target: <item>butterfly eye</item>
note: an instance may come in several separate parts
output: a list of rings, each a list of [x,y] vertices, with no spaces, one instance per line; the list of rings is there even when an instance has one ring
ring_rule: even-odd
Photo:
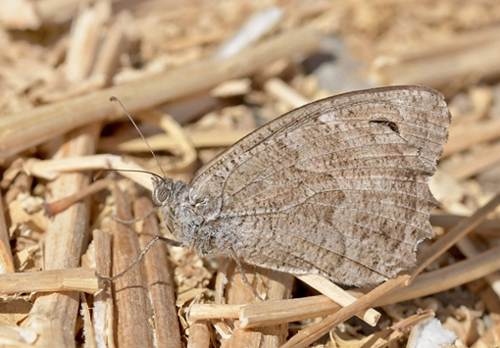
[[[161,203],[167,200],[170,194],[170,191],[165,188],[160,188],[156,190],[155,195],[157,201]]]

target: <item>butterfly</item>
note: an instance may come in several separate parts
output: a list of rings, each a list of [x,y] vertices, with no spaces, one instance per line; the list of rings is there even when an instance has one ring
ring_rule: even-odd
[[[379,283],[415,265],[416,247],[419,242],[434,235],[429,219],[430,212],[438,204],[430,191],[428,184],[447,138],[451,118],[443,96],[433,89],[416,86],[393,86],[346,93],[317,101],[298,108],[262,126],[233,145],[200,169],[188,184],[161,177],[153,177],[153,201],[160,206],[166,225],[181,245],[191,249],[204,257],[224,255],[252,265],[294,274],[320,274],[337,283],[360,286]]]

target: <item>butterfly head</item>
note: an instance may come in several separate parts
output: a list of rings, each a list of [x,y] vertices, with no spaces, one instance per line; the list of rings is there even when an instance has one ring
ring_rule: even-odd
[[[164,178],[157,176],[152,177],[153,186],[152,199],[154,204],[159,205],[164,205],[171,196],[173,191],[173,187],[174,185],[172,180],[168,178]]]
[[[192,204],[189,199],[189,191],[190,187],[181,181],[173,182],[170,178],[155,176],[152,178],[153,184],[153,188],[152,199],[155,204],[161,206],[161,212],[165,223],[169,231],[184,246],[197,251],[207,249],[206,241],[198,239],[200,225],[203,223],[204,219]]]

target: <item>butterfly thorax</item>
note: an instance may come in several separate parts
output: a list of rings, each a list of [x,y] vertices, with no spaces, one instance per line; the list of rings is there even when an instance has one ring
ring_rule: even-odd
[[[205,233],[200,233],[200,227],[203,225],[204,219],[203,215],[197,211],[195,202],[190,201],[190,187],[183,182],[179,181],[175,182],[168,178],[163,178],[153,177],[153,192],[152,197],[155,204],[161,206],[161,211],[165,222],[170,232],[186,247],[195,251],[202,256],[206,256],[210,254],[214,253],[214,245],[212,235]]]

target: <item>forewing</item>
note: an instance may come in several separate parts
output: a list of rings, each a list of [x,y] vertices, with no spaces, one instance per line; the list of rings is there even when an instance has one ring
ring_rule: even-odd
[[[416,243],[434,234],[429,222],[429,211],[437,205],[428,187],[429,178],[434,173],[436,161],[442,152],[450,117],[442,95],[431,89],[413,86],[399,86],[348,93],[318,101],[292,111],[260,128],[234,145],[198,174],[191,184],[197,194],[208,195],[217,207],[206,213],[206,223],[230,236],[233,250],[242,261],[265,267],[295,273],[317,273],[326,275],[338,282],[357,285],[379,282],[414,264]]]

